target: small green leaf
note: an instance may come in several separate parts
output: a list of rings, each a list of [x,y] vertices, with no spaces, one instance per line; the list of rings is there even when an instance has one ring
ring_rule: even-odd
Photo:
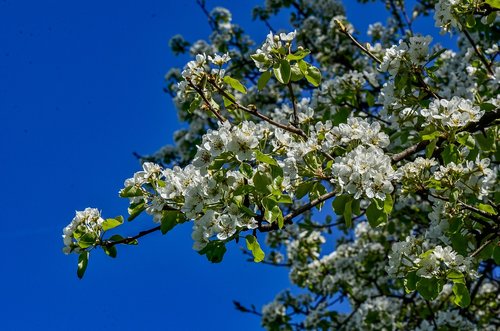
[[[465,279],[464,275],[460,272],[455,270],[450,270],[447,275],[447,279],[448,279],[454,282],[454,283],[458,283],[465,284]]]
[[[168,232],[178,224],[184,222],[185,219],[184,214],[178,211],[174,211],[170,210],[169,211],[165,211],[163,212],[163,216],[161,220],[161,225],[160,230],[162,234],[166,234]]]
[[[107,219],[102,223],[102,227],[103,231],[108,231],[106,230],[112,229],[122,224],[123,224],[123,217],[121,216],[117,216],[119,217]]]
[[[304,74],[301,71],[297,63],[293,63],[295,64],[291,65],[291,81],[296,82],[304,78]]]
[[[389,215],[390,214],[391,214],[393,207],[394,202],[392,198],[391,194],[386,194],[386,198],[384,201],[384,209],[383,207],[385,214]]]
[[[223,259],[224,254],[227,250],[225,246],[224,242],[217,240],[213,241],[210,241],[200,252],[199,250],[199,254],[204,255],[206,255],[207,258],[210,262],[215,263],[220,263]]]
[[[89,253],[88,251],[85,251],[79,254],[78,262],[77,275],[79,279],[82,279],[87,268],[88,263]]]
[[[378,208],[376,199],[372,199],[372,201],[368,208],[366,210],[366,216],[370,225],[370,226],[374,228],[381,224],[386,222],[387,220],[387,214],[382,210]]]
[[[85,233],[85,234],[81,236],[78,240],[78,244],[80,248],[87,248],[94,245],[96,242],[96,236],[92,233]]]
[[[352,223],[352,207],[351,209],[353,199],[348,199],[350,200],[346,201],[344,208],[344,212],[343,214],[347,228],[351,228],[353,224]]]
[[[321,73],[319,69],[311,65],[307,68],[307,73],[305,73],[305,76],[308,82],[312,84],[313,86],[318,87],[321,82]]]
[[[335,197],[332,203],[332,206],[334,210],[337,215],[343,215],[344,213],[345,208],[345,204],[350,200],[353,198],[349,195],[341,195]]]
[[[128,209],[128,212],[130,216],[128,217],[128,221],[131,221],[141,214],[146,208],[145,203],[143,200],[142,202],[131,204]]]
[[[465,285],[461,283],[455,283],[453,286],[453,292],[455,296],[454,301],[455,304],[463,308],[468,307],[471,301],[471,300],[468,289],[467,289],[466,285]]]
[[[243,162],[240,165],[239,170],[241,174],[242,174],[248,179],[252,178],[253,174],[253,170],[252,166],[247,163]]]
[[[496,264],[499,265],[500,265],[500,247],[498,243],[494,248],[492,253],[492,257]]]
[[[270,79],[272,75],[270,71],[267,71],[262,73],[258,80],[257,85],[259,91],[263,90],[267,84]]]
[[[466,24],[467,28],[472,28],[476,25],[476,21],[474,16],[475,15],[471,14],[466,17]]]
[[[287,55],[287,59],[290,60],[300,60],[306,57],[311,52],[307,49],[302,49],[304,50],[299,50],[294,53],[290,54]]]
[[[280,83],[284,84],[288,84],[290,80],[291,76],[291,70],[290,63],[286,60],[280,60],[278,67],[272,69],[276,78]]]
[[[269,175],[259,171],[257,172],[256,172],[253,178],[253,182],[255,187],[259,193],[263,195],[267,195],[271,193],[272,189],[272,181]]]
[[[247,90],[245,86],[239,81],[229,76],[225,76],[223,80],[224,80],[225,83],[229,85],[236,90],[244,94],[248,93],[247,92]]]
[[[477,206],[478,209],[492,215],[497,215],[497,213],[493,207],[491,205],[487,204],[479,203]]]
[[[434,139],[427,145],[426,150],[426,158],[430,158],[433,154],[439,140],[437,137],[436,139]]]
[[[296,188],[295,193],[296,198],[299,199],[303,198],[306,194],[308,194],[314,184],[314,182],[308,181],[302,183]]]
[[[423,298],[427,300],[433,300],[438,296],[442,289],[442,282],[435,278],[420,278],[416,285],[416,288]]]
[[[121,198],[122,197],[125,198],[142,196],[143,195],[143,191],[138,187],[134,186],[130,186],[121,190],[119,194]]]
[[[404,280],[405,291],[406,293],[410,293],[414,291],[416,289],[416,285],[419,278],[416,274],[416,271],[412,271],[414,272],[409,272]]]
[[[102,246],[103,250],[104,250],[105,254],[113,258],[116,258],[117,254],[117,251],[116,246],[112,246],[106,247],[108,246]]]
[[[254,262],[259,262],[263,261],[265,257],[265,253],[264,252],[261,248],[259,242],[258,244],[257,238],[252,235],[247,235],[246,237],[246,241],[247,249],[249,249],[252,253],[254,257]]]
[[[475,141],[471,134],[467,132],[459,132],[461,133],[457,133],[456,138],[457,141],[462,145],[472,150],[475,146]]]
[[[270,156],[265,154],[258,150],[256,151],[255,152],[255,156],[258,161],[265,163],[270,165],[279,166],[277,161],[273,158]]]

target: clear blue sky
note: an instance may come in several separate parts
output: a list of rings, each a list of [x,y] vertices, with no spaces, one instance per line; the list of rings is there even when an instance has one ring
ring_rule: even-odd
[[[2,249],[0,253],[0,330],[142,330],[155,329],[178,330],[257,330],[260,324],[259,319],[233,310],[232,299],[259,306],[272,300],[277,292],[289,286],[286,270],[248,263],[236,246],[232,246],[223,264],[212,265],[192,250],[189,223],[164,237],[155,234],[143,239],[138,247],[119,249],[118,258],[113,260],[98,252],[92,255],[85,278],[79,281],[76,276],[76,256],[62,255],[61,230],[74,217],[74,211],[90,206],[100,208],[108,217],[126,213],[127,202],[116,195],[124,180],[140,168],[132,152],[150,154],[169,141],[178,124],[171,100],[162,91],[164,74],[170,67],[183,65],[186,60],[172,57],[167,45],[169,38],[179,32],[191,41],[208,36],[206,19],[193,0],[97,1],[58,1],[0,0],[0,165],[4,186],[0,193]],[[235,21],[241,23],[258,41],[264,39],[267,32],[263,24],[251,22],[250,10],[258,1],[229,1],[207,0],[209,6],[222,5],[232,10]],[[370,5],[361,12],[355,1],[348,1],[348,15],[364,33],[368,24],[381,18],[380,5]],[[152,223],[148,218],[136,220],[135,230],[150,228]],[[285,21],[278,21],[276,27],[284,27]]]

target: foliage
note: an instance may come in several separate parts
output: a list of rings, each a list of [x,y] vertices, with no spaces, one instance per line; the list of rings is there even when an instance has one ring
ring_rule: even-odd
[[[500,326],[500,282],[497,271],[500,260],[500,233],[498,175],[500,154],[499,123],[500,115],[498,49],[498,1],[466,0],[419,1],[409,16],[404,1],[385,0],[390,15],[386,25],[374,22],[367,31],[371,43],[361,44],[338,1],[269,1],[254,10],[254,17],[269,25],[269,18],[283,11],[289,13],[294,32],[270,32],[258,49],[240,27],[232,22],[230,11],[218,7],[208,13],[203,0],[198,3],[207,14],[212,31],[208,41],[187,42],[179,34],[169,43],[177,55],[189,51],[193,58],[182,71],[173,68],[166,76],[166,89],[174,98],[181,120],[188,122],[190,128],[176,132],[174,144],[143,160],[143,169],[127,180],[119,195],[130,200],[129,222],[145,211],[158,225],[129,238],[107,233],[126,226],[122,217],[104,220],[97,209],[89,208],[79,213],[64,230],[64,253],[78,253],[78,277],[83,277],[92,250],[101,247],[108,256],[116,257],[119,244],[137,244],[137,239],[156,231],[166,234],[182,222],[193,223],[193,248],[212,262],[222,262],[227,242],[243,240],[253,261],[289,268],[291,282],[304,290],[300,293],[282,292],[260,312],[236,302],[236,309],[261,316],[263,327],[272,330],[318,329],[379,330],[497,330]],[[413,22],[431,14],[441,32],[457,38],[458,51],[445,49],[413,31]],[[330,200],[336,218],[317,213]],[[339,302],[348,302],[352,311],[343,314],[337,310]]]

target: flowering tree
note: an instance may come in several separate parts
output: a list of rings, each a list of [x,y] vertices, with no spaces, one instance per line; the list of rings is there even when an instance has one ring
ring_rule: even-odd
[[[181,119],[190,126],[175,133],[175,145],[165,147],[154,155],[143,158],[143,169],[127,179],[119,195],[130,200],[129,222],[145,211],[156,225],[133,236],[125,237],[115,233],[126,225],[122,216],[105,219],[92,207],[78,213],[64,231],[64,253],[78,253],[78,276],[83,277],[91,251],[100,247],[108,255],[116,258],[118,246],[136,244],[138,239],[158,230],[166,234],[181,223],[192,222],[193,248],[214,263],[222,261],[228,242],[241,240],[254,261],[288,268],[291,282],[304,290],[300,293],[282,292],[260,311],[236,302],[236,309],[261,316],[263,326],[271,330],[319,329],[374,330],[498,330],[500,326],[500,232],[498,174],[500,155],[499,123],[500,115],[498,48],[498,0],[419,0],[410,13],[402,0],[385,0],[389,15],[386,25],[374,22],[366,33],[370,43],[362,43],[337,0],[267,0],[263,6],[254,9],[254,18],[264,21],[271,30],[263,43],[255,44],[231,18],[230,12],[222,8],[207,10],[204,1],[197,1],[209,20],[212,32],[208,40],[191,43],[176,35],[169,43],[176,54],[189,52],[193,58],[182,71],[173,68],[166,76],[166,90],[173,96]],[[414,21],[431,14],[442,33],[456,37],[458,50],[447,50],[413,29]],[[285,9],[289,13],[294,32],[278,33],[269,25],[269,18]],[[347,301],[352,308],[350,313],[338,313],[336,302]],[[335,216],[316,212],[331,202]]]

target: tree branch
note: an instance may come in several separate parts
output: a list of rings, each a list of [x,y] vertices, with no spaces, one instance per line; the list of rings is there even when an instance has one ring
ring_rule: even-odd
[[[138,234],[132,237],[123,238],[123,239],[115,241],[111,241],[107,240],[103,241],[99,244],[100,246],[109,247],[107,248],[114,246],[118,244],[129,244],[140,238],[149,234],[160,230],[161,226],[159,226],[143,231],[139,232]]]

